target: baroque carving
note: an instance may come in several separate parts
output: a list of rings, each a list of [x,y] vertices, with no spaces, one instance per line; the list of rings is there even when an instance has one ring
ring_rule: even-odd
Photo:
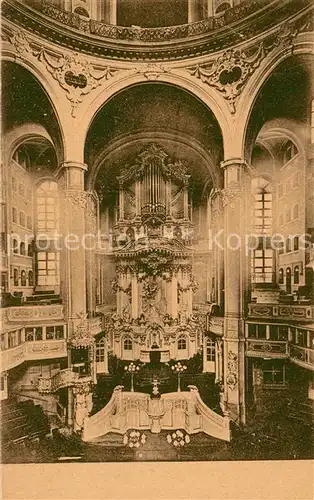
[[[139,67],[135,70],[137,74],[143,74],[147,80],[152,81],[154,81],[158,79],[160,75],[171,72],[170,71],[170,69],[166,68],[161,64],[149,63],[149,64],[142,66]]]
[[[67,190],[65,194],[67,199],[70,201],[73,206],[86,210],[87,208],[87,194],[85,191],[81,190]]]
[[[234,183],[229,184],[227,187],[222,190],[222,199],[223,207],[225,207],[230,204],[237,199],[240,198],[241,192],[241,187],[239,183],[234,182]]]
[[[44,62],[47,69],[53,77],[66,92],[66,95],[72,106],[72,116],[75,116],[75,110],[79,103],[83,101],[84,96],[88,94],[94,89],[101,85],[103,80],[107,80],[114,75],[115,70],[107,66],[98,71],[86,60],[76,53],[62,56],[57,59],[53,58],[42,48],[37,56],[39,60]]]
[[[228,371],[227,373],[226,382],[228,386],[231,390],[234,390],[236,386],[238,381],[238,374],[237,376],[238,369],[238,359],[237,355],[230,350],[228,353],[228,362],[227,367]]]
[[[248,79],[260,65],[265,55],[264,45],[262,43],[254,54],[249,56],[239,49],[230,49],[226,51],[220,56],[211,65],[198,65],[188,69],[190,74],[198,78],[204,83],[217,89],[229,103],[232,114],[236,113],[236,100],[239,96]]]

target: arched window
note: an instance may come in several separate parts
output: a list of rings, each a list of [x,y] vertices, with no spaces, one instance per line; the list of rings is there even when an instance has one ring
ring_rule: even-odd
[[[52,232],[58,229],[58,190],[57,183],[52,181],[45,181],[38,187],[36,191],[37,211],[37,230],[41,232],[47,231],[48,232]]]
[[[12,209],[12,222],[16,223],[18,222],[17,219],[17,210],[14,206]]]
[[[182,335],[178,338],[177,346],[179,351],[180,350],[186,350],[187,348],[187,344],[186,337]]]
[[[22,242],[20,244],[20,255],[25,255],[25,244],[26,243]]]
[[[79,15],[82,16],[89,18],[89,14],[86,9],[85,9],[81,7],[77,7],[76,9],[75,7],[74,13]]]
[[[26,222],[25,213],[21,211],[20,212],[19,217],[19,221],[20,225],[24,227],[26,226]]]
[[[28,246],[27,255],[30,257],[34,256],[33,255],[33,246],[32,244],[28,244]]]
[[[298,219],[299,215],[299,208],[298,204],[294,206],[293,211],[293,217],[294,219]]]
[[[18,286],[19,284],[19,282],[18,269],[15,268],[13,272],[13,280],[14,286]]]
[[[28,282],[29,286],[34,286],[34,282],[33,271],[29,271],[28,276]]]
[[[294,284],[299,284],[300,278],[300,273],[299,266],[295,266],[294,269]]]
[[[296,146],[292,141],[288,141],[285,146],[284,148],[283,161],[283,165],[284,165],[292,159],[292,158],[298,154],[298,150]]]
[[[220,14],[226,11],[226,10],[230,9],[231,5],[227,2],[224,2],[220,4],[217,8],[215,12],[216,16],[218,14]]]
[[[30,163],[28,155],[23,145],[16,149],[16,150],[13,155],[13,160],[17,162],[19,165],[25,169],[30,165]]]
[[[291,252],[291,238],[287,238],[286,243],[286,251],[287,253]]]
[[[289,266],[286,270],[286,292],[289,294],[291,294],[291,277],[292,279],[291,273],[291,269]]]
[[[27,284],[26,274],[25,270],[22,270],[21,273],[21,286],[26,286]]]
[[[127,351],[132,351],[133,345],[132,339],[130,337],[126,337],[124,340],[123,345],[124,350]]]
[[[284,272],[282,268],[279,271],[279,284],[283,284],[284,282]]]
[[[294,251],[298,251],[299,249],[299,237],[297,236],[295,236],[293,241],[293,245]]]
[[[16,239],[13,239],[13,253],[18,254],[18,243]]]

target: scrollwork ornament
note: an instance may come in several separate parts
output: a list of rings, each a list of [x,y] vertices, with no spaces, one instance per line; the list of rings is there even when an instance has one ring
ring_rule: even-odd
[[[265,50],[262,42],[254,54],[249,56],[244,52],[239,49],[229,49],[220,56],[211,65],[198,65],[187,69],[191,75],[199,79],[204,83],[217,89],[229,103],[232,115],[236,112],[236,102],[249,78],[255,71],[260,66],[261,62],[265,56]]]
[[[235,388],[238,382],[238,378],[237,374],[238,368],[238,358],[236,354],[230,350],[228,353],[228,360],[227,367],[228,371],[227,373],[226,382],[229,388],[233,391]]]
[[[56,58],[51,57],[43,48],[37,54],[37,59],[45,63],[47,69],[54,79],[59,83],[60,87],[66,91],[66,95],[72,106],[72,116],[75,117],[75,111],[77,107],[83,100],[84,96],[88,94],[94,89],[101,85],[103,81],[112,77],[117,70],[107,66],[97,71],[93,66],[78,53],[72,53]]]
[[[66,198],[71,202],[72,206],[86,210],[87,208],[87,194],[85,191],[79,190],[67,190],[65,194]]]
[[[225,207],[233,202],[241,196],[241,187],[239,183],[232,183],[222,190],[222,199],[223,207]]]

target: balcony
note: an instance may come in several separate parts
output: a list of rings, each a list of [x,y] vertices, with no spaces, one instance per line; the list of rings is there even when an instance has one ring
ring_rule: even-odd
[[[246,341],[246,356],[251,357],[262,358],[266,358],[285,359],[289,358],[289,352],[288,343],[285,341],[273,341],[252,339]]]
[[[172,60],[184,57],[191,57],[220,51],[239,43],[239,32],[243,41],[248,40],[287,21],[301,12],[305,16],[311,17],[311,0],[300,0],[296,2],[292,0],[245,0],[239,4],[229,9],[222,15],[187,24],[153,28],[132,27],[111,25],[94,19],[83,19],[80,15],[63,10],[52,4],[41,0],[4,0],[2,8],[3,17],[29,31],[36,25],[36,33],[44,38],[53,39],[55,43],[92,54],[99,55],[100,51],[103,57],[133,60]]]
[[[55,392],[60,389],[65,388],[81,385],[85,383],[89,383],[92,381],[92,377],[88,376],[80,376],[79,372],[75,372],[70,368],[62,370],[50,378],[40,377],[38,381],[38,391],[43,394],[47,393],[51,393]]]
[[[223,335],[224,327],[224,318],[222,317],[211,316],[209,319],[208,327],[206,328],[212,333],[221,336]]]
[[[95,316],[97,317],[88,318],[88,329],[91,335],[94,336],[102,332],[104,328],[104,321],[103,316]]]
[[[289,350],[290,360],[294,363],[304,368],[309,369],[314,372],[314,350],[303,347],[293,345],[289,345]]]
[[[300,321],[309,322],[313,321],[314,317],[314,305],[307,305],[297,304],[293,305],[275,304],[262,304],[250,303],[249,308],[248,317],[256,319],[278,320],[295,321]]]
[[[42,341],[26,342],[17,346],[0,353],[0,360],[1,370],[4,371],[9,370],[17,366],[26,361],[42,360],[60,358],[67,356],[67,349],[66,340],[44,340]]]
[[[38,320],[41,321],[48,320],[52,321],[57,320],[63,320],[64,317],[63,312],[63,306],[60,304],[56,304],[54,305],[30,306],[26,306],[8,307],[5,311],[6,320],[10,322],[26,322],[28,323],[34,321],[38,322]]]

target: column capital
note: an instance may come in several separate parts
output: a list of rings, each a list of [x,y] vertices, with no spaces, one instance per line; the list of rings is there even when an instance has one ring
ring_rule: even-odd
[[[63,161],[65,162],[61,162],[56,172],[56,176],[58,176],[61,172],[62,170],[71,168],[86,171],[88,170],[88,166],[87,164],[74,161]]]
[[[229,167],[234,167],[236,166],[241,167],[246,169],[250,172],[253,170],[252,167],[245,158],[229,158],[231,159],[223,160],[220,164],[220,168],[225,169]]]

